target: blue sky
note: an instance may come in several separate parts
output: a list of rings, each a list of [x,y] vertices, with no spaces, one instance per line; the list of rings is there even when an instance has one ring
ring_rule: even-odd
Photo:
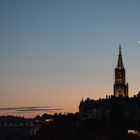
[[[130,86],[129,91],[130,96],[138,93],[139,89],[140,65],[139,61],[140,57],[139,53],[140,49],[140,44],[136,43],[140,40],[140,20],[139,16],[140,10],[140,0],[57,0],[0,0],[0,97],[1,107],[37,106],[43,106],[50,105],[56,108],[62,108],[65,112],[72,111],[77,111],[78,104],[82,96],[85,98],[88,97],[94,98],[105,97],[106,94],[112,94],[113,90],[113,69],[117,63],[118,47],[121,42],[124,62],[126,68],[127,80]]]

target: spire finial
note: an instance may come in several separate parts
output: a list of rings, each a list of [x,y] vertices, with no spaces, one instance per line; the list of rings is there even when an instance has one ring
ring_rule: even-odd
[[[121,44],[119,44],[119,50],[118,61],[117,68],[121,69],[124,68],[123,63],[121,50]]]
[[[121,55],[121,44],[119,44],[119,55]]]

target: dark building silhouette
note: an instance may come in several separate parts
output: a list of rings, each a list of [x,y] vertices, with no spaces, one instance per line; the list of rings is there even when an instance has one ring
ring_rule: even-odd
[[[81,101],[79,107],[80,116],[82,120],[93,119],[93,118],[98,120],[102,120],[104,118],[108,118],[110,113],[112,109],[111,108],[112,105],[111,105],[114,101],[118,103],[123,105],[122,101],[123,102],[125,102],[125,99],[129,98],[128,95],[128,83],[126,83],[125,70],[123,63],[121,48],[121,45],[119,45],[119,52],[117,65],[115,69],[115,71],[114,94],[110,96],[108,96],[107,94],[106,99],[101,99],[97,100],[86,98],[88,99],[84,101],[84,100]],[[123,97],[124,99],[124,100],[122,99]]]
[[[115,69],[115,75],[114,90],[114,96],[117,97],[121,96],[125,97],[123,96],[128,96],[128,83],[126,83],[125,70],[123,63],[121,49],[121,45],[119,45],[119,51],[118,60],[117,67]]]

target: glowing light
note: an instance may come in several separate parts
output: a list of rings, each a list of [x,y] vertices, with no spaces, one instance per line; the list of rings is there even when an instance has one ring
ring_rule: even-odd
[[[52,119],[46,119],[45,122],[47,123],[48,122],[52,122],[54,120]]]
[[[132,134],[140,136],[140,131],[136,130],[128,130],[128,134]]]

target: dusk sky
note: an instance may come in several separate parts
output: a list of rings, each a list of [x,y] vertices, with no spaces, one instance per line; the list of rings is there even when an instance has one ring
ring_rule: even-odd
[[[140,0],[0,0],[0,109],[0,115],[8,114],[30,116],[46,112],[50,113],[57,112],[74,112],[78,111],[78,106],[81,99],[89,97],[94,99],[103,98],[107,95],[113,95],[114,69],[117,63],[119,45],[121,42],[124,65],[126,69],[126,78],[129,84],[129,95],[132,96],[140,91],[140,7]]]

